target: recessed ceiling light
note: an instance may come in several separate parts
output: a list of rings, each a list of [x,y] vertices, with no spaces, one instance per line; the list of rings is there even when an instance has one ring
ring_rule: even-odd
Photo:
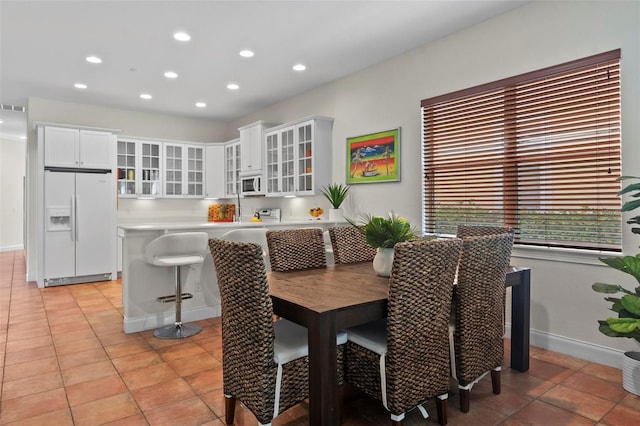
[[[235,83],[228,83],[226,87],[230,90],[237,90],[239,89],[239,85]]]
[[[176,40],[181,41],[188,41],[191,39],[190,35],[184,32],[175,32],[173,36]]]
[[[142,94],[140,94],[140,98],[147,100],[152,99],[152,95],[144,93]]]
[[[25,136],[20,136],[21,141],[22,140],[26,140],[28,138]]]
[[[297,64],[293,66],[293,70],[298,71],[302,71],[306,70],[306,66],[302,64]]]
[[[3,120],[0,120],[0,124],[4,123],[3,122]]]
[[[199,108],[203,108],[207,106],[207,104],[203,102],[197,102],[196,101],[195,106]]]
[[[172,71],[168,71],[164,73],[164,76],[167,78],[174,79],[178,77],[178,74]]]
[[[82,83],[75,83],[74,86],[75,88],[80,89],[87,89],[87,85]]]
[[[240,56],[247,58],[253,57],[254,56],[254,52],[250,50],[243,50],[239,52]]]
[[[95,64],[100,64],[102,61],[102,59],[96,56],[88,56],[87,58],[86,56],[86,61]]]

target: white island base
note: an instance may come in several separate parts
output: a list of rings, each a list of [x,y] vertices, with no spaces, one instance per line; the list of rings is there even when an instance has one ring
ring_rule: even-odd
[[[345,226],[344,222],[319,221],[300,221],[249,223],[175,223],[118,225],[118,235],[122,239],[122,297],[124,321],[123,328],[125,334],[158,328],[175,323],[175,302],[163,303],[158,301],[157,297],[175,295],[175,282],[173,268],[159,267],[146,263],[144,259],[144,247],[154,239],[164,234],[183,232],[207,232],[210,238],[218,238],[231,229],[256,228],[279,229],[309,227],[320,227],[325,230],[332,226]],[[182,303],[182,321],[186,323],[220,316],[221,312],[220,299],[215,270],[211,255],[208,251],[202,264],[182,268],[182,291],[193,295],[192,299],[185,299]]]

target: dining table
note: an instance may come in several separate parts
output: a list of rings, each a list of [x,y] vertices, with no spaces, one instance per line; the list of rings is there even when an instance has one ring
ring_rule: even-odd
[[[340,421],[340,405],[338,387],[336,334],[338,330],[386,317],[389,286],[389,278],[376,275],[370,262],[349,264],[338,264],[330,267],[286,272],[268,271],[269,290],[275,314],[306,327],[308,331],[309,359],[309,424],[327,426],[338,425]],[[525,267],[508,267],[506,285],[513,288],[511,294],[511,368],[518,371],[527,371],[529,366],[530,269]]]

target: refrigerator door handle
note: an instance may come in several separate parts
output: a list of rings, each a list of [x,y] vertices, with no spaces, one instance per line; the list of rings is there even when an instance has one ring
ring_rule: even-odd
[[[80,208],[79,197],[77,193],[75,196],[76,201],[75,202],[75,241],[79,241],[79,212]]]
[[[75,241],[76,237],[76,228],[75,224],[76,220],[76,210],[75,195],[71,195],[71,206],[70,219],[71,241]]]

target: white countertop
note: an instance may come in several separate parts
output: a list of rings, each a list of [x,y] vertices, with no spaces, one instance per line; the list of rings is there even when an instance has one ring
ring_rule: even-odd
[[[182,221],[169,219],[165,220],[160,219],[152,220],[147,219],[143,220],[122,221],[118,226],[119,230],[127,231],[162,230],[206,229],[213,228],[237,228],[289,226],[294,225],[298,226],[303,225],[313,226],[315,225],[338,224],[343,224],[347,222],[336,222],[323,219],[317,220],[313,220],[309,219],[253,222],[249,220],[238,222],[215,222],[183,220]]]

